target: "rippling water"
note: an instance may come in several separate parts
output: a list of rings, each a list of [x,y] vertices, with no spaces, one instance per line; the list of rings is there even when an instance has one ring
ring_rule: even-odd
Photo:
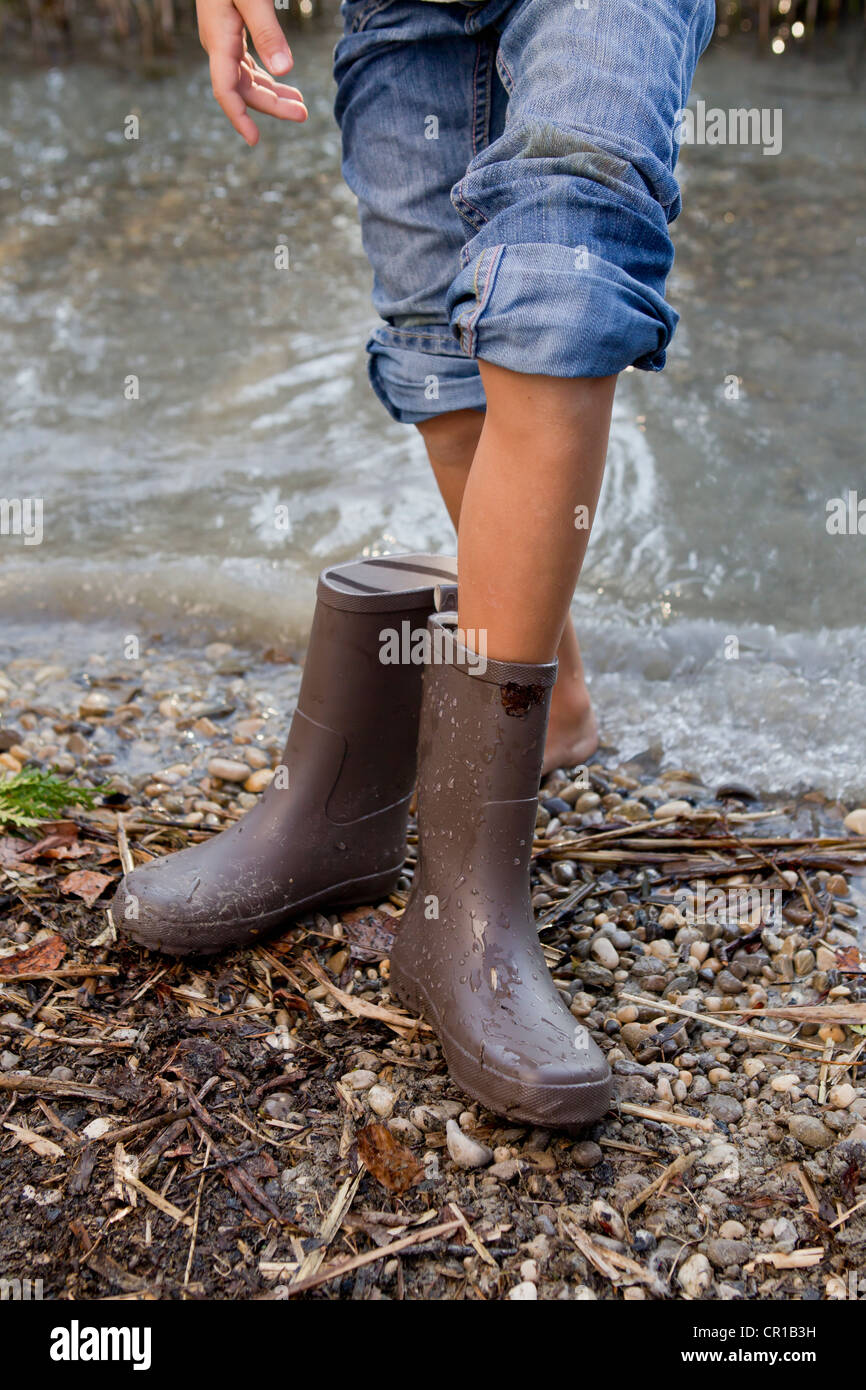
[[[331,25],[323,22],[296,37],[296,75],[312,111],[305,128],[267,126],[254,153],[235,138],[212,101],[203,62],[190,53],[158,79],[96,67],[4,74],[0,89],[0,496],[44,498],[44,542],[27,547],[20,536],[0,536],[0,591],[5,633],[0,658],[41,647],[80,649],[90,621],[93,640],[109,650],[136,626],[187,642],[224,637],[254,645],[304,640],[318,568],[363,549],[450,549],[454,542],[414,431],[392,424],[367,387],[362,343],[373,320],[352,198],[341,184],[330,84]],[[734,775],[766,790],[809,784],[855,799],[866,793],[865,536],[827,534],[826,501],[866,487],[863,392],[866,169],[863,159],[864,101],[843,60],[756,60],[752,50],[724,48],[703,60],[694,94],[712,105],[781,107],[784,147],[775,159],[752,147],[689,147],[680,161],[686,210],[676,226],[677,263],[668,291],[683,317],[665,374],[626,373],[620,384],[604,496],[575,608],[604,732],[627,756],[661,743],[667,763],[695,768],[710,783]],[[123,138],[128,115],[140,118],[140,139]],[[275,247],[288,246],[289,270],[275,269]],[[125,399],[127,378],[138,377],[139,399]],[[724,383],[739,377],[739,400],[728,400]]]

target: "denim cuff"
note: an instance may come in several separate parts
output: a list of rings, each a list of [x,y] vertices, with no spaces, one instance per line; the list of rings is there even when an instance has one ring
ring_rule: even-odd
[[[451,324],[467,357],[484,359],[519,372],[567,378],[607,376],[618,373],[630,365],[655,372],[664,368],[666,351],[679,317],[658,292],[629,275],[624,269],[581,248],[539,242],[486,247],[460,272],[449,289],[447,304]]]
[[[415,424],[443,413],[465,408],[485,409],[486,402],[477,363],[465,354],[451,329],[445,324],[428,324],[420,327],[406,328],[383,326],[376,330],[367,343],[369,377],[374,390],[393,418],[402,423]]]

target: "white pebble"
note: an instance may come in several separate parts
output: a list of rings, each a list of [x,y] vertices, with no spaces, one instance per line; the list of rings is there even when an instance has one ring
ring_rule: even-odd
[[[446,1140],[449,1153],[456,1166],[469,1169],[485,1167],[492,1162],[493,1154],[491,1149],[463,1132],[454,1119],[448,1119],[446,1125]]]
[[[369,1090],[378,1080],[376,1073],[365,1069],[357,1069],[344,1074],[341,1078],[341,1083],[349,1089],[355,1091]]]
[[[367,1094],[367,1099],[371,1109],[382,1118],[387,1118],[392,1114],[396,1100],[395,1094],[389,1087],[382,1085],[372,1085]]]
[[[678,1273],[678,1281],[686,1297],[692,1299],[699,1298],[712,1285],[712,1271],[709,1261],[703,1253],[695,1253],[684,1262]]]
[[[536,1284],[528,1281],[524,1281],[514,1286],[507,1294],[508,1299],[514,1301],[536,1301],[538,1296]]]

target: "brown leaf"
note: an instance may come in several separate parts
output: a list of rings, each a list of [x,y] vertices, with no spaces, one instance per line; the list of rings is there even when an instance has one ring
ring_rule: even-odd
[[[375,962],[388,956],[392,947],[395,935],[394,918],[387,914],[368,909],[355,909],[341,916],[348,942],[351,956],[360,962]]]
[[[0,837],[0,868],[15,868],[21,861],[22,855],[32,847],[29,841],[19,837],[5,835]]]
[[[27,850],[19,857],[31,861],[41,857],[57,858],[68,857],[78,838],[78,828],[75,822],[54,822],[44,827],[46,832],[43,838],[35,844],[28,845]]]
[[[11,956],[0,958],[0,977],[13,977],[22,973],[28,973],[43,970],[47,972],[57,969],[67,950],[66,944],[57,933]]]
[[[372,1123],[359,1131],[356,1137],[359,1156],[373,1176],[390,1192],[403,1193],[423,1176],[423,1169],[409,1149],[398,1141],[384,1125]]]
[[[90,870],[77,870],[66,876],[61,883],[61,891],[68,894],[73,894],[83,899],[88,907],[92,906],[108,885],[114,882],[114,877]]]
[[[852,946],[845,949],[837,949],[836,954],[836,969],[845,974],[866,974],[858,946]]]

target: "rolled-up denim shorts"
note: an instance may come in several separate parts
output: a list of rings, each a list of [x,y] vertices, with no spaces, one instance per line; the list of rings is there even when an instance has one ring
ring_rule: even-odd
[[[667,228],[681,207],[675,172],[677,115],[686,103],[697,60],[712,36],[715,0],[347,0],[342,6],[344,32],[335,49],[336,115],[342,131],[344,176],[358,199],[364,248],[374,270],[373,303],[383,321],[367,344],[372,385],[394,419],[413,424],[458,408],[485,409],[478,359],[520,372],[573,378],[608,376],[629,366],[660,371],[678,318],[663,296],[674,253]]]

